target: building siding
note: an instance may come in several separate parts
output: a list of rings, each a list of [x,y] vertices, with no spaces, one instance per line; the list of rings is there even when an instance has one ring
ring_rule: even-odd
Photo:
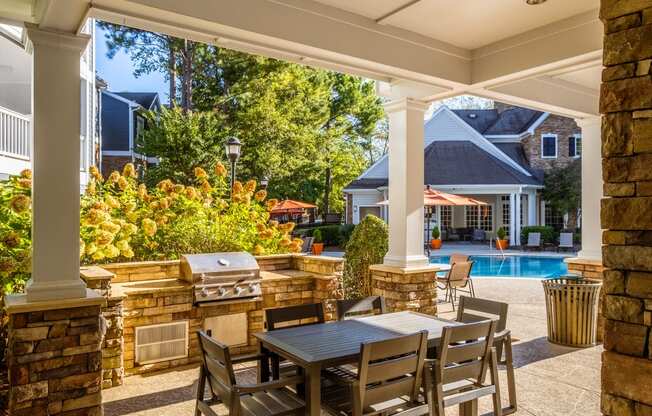
[[[129,151],[129,115],[130,111],[127,103],[118,100],[105,94],[102,94],[102,150],[107,151]]]

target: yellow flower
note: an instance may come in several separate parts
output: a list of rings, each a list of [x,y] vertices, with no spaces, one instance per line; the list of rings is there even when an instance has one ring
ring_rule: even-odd
[[[265,190],[260,190],[256,192],[254,197],[256,201],[261,202],[267,197],[267,191]]]
[[[266,207],[268,211],[271,211],[277,204],[278,206],[278,200],[276,199],[269,199],[266,203]]]
[[[88,195],[92,196],[96,194],[96,181],[93,179],[91,179],[88,184],[85,191],[87,195]]]
[[[258,232],[262,232],[262,231],[266,230],[266,226],[263,224],[259,223],[255,225],[257,226],[256,227]]]
[[[108,179],[109,182],[113,183],[117,183],[119,180],[121,176],[119,172],[117,171],[113,171],[110,175]]]
[[[227,171],[224,165],[220,162],[218,162],[215,167],[215,174],[219,177],[225,177],[227,173]]]
[[[251,179],[252,180],[247,181],[244,187],[245,191],[247,192],[251,192],[255,191],[256,187],[257,184],[255,180]]]
[[[128,163],[124,166],[123,171],[123,175],[126,177],[134,178],[138,175],[136,175],[136,171],[134,166],[132,163]]]
[[[96,244],[92,242],[85,246],[85,251],[87,255],[93,255],[97,250],[98,249]]]
[[[287,247],[291,245],[292,243],[292,242],[288,236],[284,236],[280,241],[280,245],[283,247]]]
[[[92,256],[92,259],[95,261],[100,261],[104,259],[105,257],[103,250],[96,250]]]
[[[293,244],[296,244],[303,245],[303,240],[300,238],[293,238],[292,240]]]
[[[162,226],[168,223],[169,219],[168,216],[164,215],[157,217],[156,221],[157,225]]]
[[[29,169],[25,169],[20,172],[20,177],[26,179],[32,179],[32,171]]]
[[[22,178],[17,181],[18,182],[18,186],[22,188],[29,189],[31,188],[32,183],[31,179]]]
[[[290,247],[290,251],[296,253],[301,252],[302,248],[302,244],[293,243]]]
[[[147,195],[147,189],[145,185],[144,184],[140,184],[138,188],[138,196],[141,200],[145,198]]]
[[[20,243],[20,238],[19,234],[14,231],[10,231],[5,234],[4,234],[0,240],[5,246],[9,248],[13,248],[17,247]]]
[[[153,220],[146,218],[147,219],[143,219],[142,224],[143,229],[146,235],[150,237],[151,237],[155,235],[157,231],[157,224]]]
[[[175,184],[173,188],[174,192],[179,193],[183,193],[185,189],[185,186],[181,184]]]
[[[194,187],[190,186],[187,186],[185,190],[185,194],[187,198],[192,200],[197,198],[197,191]]]
[[[99,224],[111,217],[105,212],[101,210],[96,208],[91,208],[88,212],[85,217],[87,223],[94,225]]]
[[[126,215],[126,219],[131,222],[133,223],[137,222],[137,221],[139,217],[137,212],[128,212]]]
[[[159,200],[159,205],[161,209],[165,209],[169,208],[171,200],[168,198],[163,198]]]
[[[285,223],[278,226],[279,230],[280,230],[287,233],[291,232],[294,228],[295,227],[295,223],[293,222],[287,222],[289,223]]]
[[[204,180],[201,185],[201,188],[203,192],[207,194],[211,192],[212,188],[210,184],[207,180]]]
[[[20,214],[26,211],[30,208],[31,200],[28,196],[19,194],[13,197],[10,201],[10,208],[15,212]]]
[[[84,241],[80,238],[80,242],[79,255],[80,258],[83,257],[83,256],[85,252],[85,245]]]
[[[99,247],[103,247],[112,242],[114,238],[114,236],[111,232],[104,230],[99,230],[96,234],[95,242]]]
[[[128,201],[128,202],[124,204],[124,208],[125,212],[131,212],[135,210],[137,206],[136,207],[136,203],[132,201]]]
[[[121,229],[120,225],[114,223],[109,221],[107,221],[100,224],[100,229],[106,231],[107,231],[112,234],[117,234],[120,230]]]
[[[132,249],[131,248],[121,251],[121,255],[126,258],[132,258],[134,257],[134,253]]]
[[[123,176],[119,178],[118,183],[119,188],[124,191],[129,185],[129,184],[128,180]]]
[[[161,190],[165,192],[170,192],[174,190],[174,185],[172,181],[168,179],[167,179],[160,181],[157,185],[157,187]]]
[[[133,235],[137,232],[138,228],[135,224],[128,223],[124,225],[123,230],[124,234],[128,236]]]
[[[260,244],[256,244],[254,248],[254,255],[260,255],[264,254],[264,248]]]
[[[126,250],[130,248],[128,240],[120,240],[116,242],[115,246],[121,251],[122,251]]]
[[[264,240],[271,238],[273,235],[273,231],[268,229],[269,230],[265,230],[259,233],[259,238],[263,239]]]
[[[110,258],[114,258],[119,256],[120,254],[120,250],[115,246],[111,244],[109,244],[103,249],[105,257]]]
[[[275,220],[272,220],[269,222],[270,226],[275,228],[279,226],[279,222]]]
[[[105,199],[105,203],[111,208],[115,209],[120,208],[121,205],[118,199],[110,195],[106,195]]]
[[[199,167],[195,167],[194,170],[194,174],[197,179],[204,179],[208,177],[207,173],[206,172],[203,168]]]
[[[109,209],[108,205],[103,202],[99,201],[98,201],[93,204],[92,208],[95,209],[103,211],[108,211]]]
[[[233,193],[232,196],[232,201],[236,203],[244,202],[243,201],[244,199],[239,194]]]
[[[233,193],[239,193],[243,191],[243,184],[239,181],[235,181],[233,187]]]
[[[91,166],[89,170],[89,171],[91,175],[96,181],[101,182],[103,181],[103,178],[97,167],[93,166]]]
[[[15,263],[13,259],[9,257],[1,257],[0,260],[0,272],[12,272],[14,271]]]

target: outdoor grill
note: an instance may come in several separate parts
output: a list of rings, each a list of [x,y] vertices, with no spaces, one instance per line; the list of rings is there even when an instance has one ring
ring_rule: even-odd
[[[213,253],[185,255],[181,257],[180,268],[181,278],[194,285],[194,299],[197,303],[245,299],[261,296],[261,280],[257,261],[252,255],[246,252],[226,252],[224,253]]]

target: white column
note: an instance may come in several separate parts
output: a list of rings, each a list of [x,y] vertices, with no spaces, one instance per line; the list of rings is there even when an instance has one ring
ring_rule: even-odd
[[[577,254],[580,258],[602,260],[602,231],[600,219],[600,206],[603,195],[601,146],[601,117],[594,117],[587,119],[575,120],[582,130],[582,152],[581,156],[582,190],[581,204],[582,208],[581,220],[582,250]]]
[[[530,191],[527,195],[527,200],[528,214],[527,216],[528,220],[527,225],[532,226],[537,225],[537,196],[536,191]]]
[[[518,218],[516,214],[516,193],[510,193],[509,205],[510,209],[510,220],[509,227],[510,245],[513,246],[519,245],[520,243],[516,238],[516,225]]]
[[[85,284],[80,278],[79,262],[80,178],[80,57],[90,38],[86,35],[73,35],[41,30],[33,26],[27,26],[27,33],[34,46],[33,57],[33,201],[32,239],[33,243],[32,278],[26,285],[27,301],[54,300],[85,297],[87,293]]]
[[[514,233],[515,245],[521,245],[521,230],[522,226],[521,222],[522,200],[522,194],[519,190],[519,192],[515,193],[515,210],[514,208],[515,224]]]
[[[418,267],[429,264],[424,252],[423,220],[424,216],[423,196],[424,192],[424,112],[429,107],[428,103],[408,98],[401,98],[386,104],[385,109],[389,118],[389,222],[389,250],[384,259],[384,264],[403,268]]]

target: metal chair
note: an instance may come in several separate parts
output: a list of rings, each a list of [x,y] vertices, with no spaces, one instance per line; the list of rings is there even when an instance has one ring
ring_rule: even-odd
[[[200,372],[196,400],[195,416],[207,415],[212,416],[219,416],[210,406],[222,403],[229,409],[229,415],[238,416],[268,416],[303,415],[305,411],[305,403],[285,387],[298,384],[304,381],[303,377],[297,376],[274,381],[255,384],[241,384],[236,381],[233,365],[228,347],[211,338],[202,331],[198,331],[200,343],[202,363]],[[207,382],[210,388],[211,394],[210,400],[205,398],[205,389]]]
[[[303,239],[303,243],[301,252],[304,253],[311,253],[312,247],[314,241],[314,237],[304,237]]]
[[[559,244],[557,248],[557,252],[563,249],[567,249],[572,250],[574,249],[573,234],[574,233],[560,233],[559,240]]]
[[[438,416],[445,416],[445,408],[456,405],[469,409],[477,405],[477,398],[491,395],[493,400],[493,407],[494,415],[500,415],[501,409],[500,394],[498,384],[498,377],[496,353],[492,346],[496,323],[492,321],[483,321],[475,323],[445,327],[442,333],[441,342],[436,354],[436,359],[426,359],[425,382],[424,390],[427,402],[431,407],[432,413]],[[488,369],[490,374],[490,384],[483,383]]]
[[[517,406],[515,377],[513,361],[512,342],[511,331],[506,328],[508,309],[508,304],[506,303],[477,298],[472,298],[465,296],[460,296],[456,321],[464,323],[470,323],[477,322],[488,319],[496,320],[496,325],[494,337],[494,344],[497,354],[498,363],[506,366],[509,402],[509,407],[503,409],[501,414],[505,415],[513,413],[517,411]]]
[[[335,415],[367,416],[374,415],[384,415],[396,410],[403,411],[394,415],[415,416],[429,414],[429,405],[417,403],[423,377],[424,365],[427,349],[427,330],[418,333],[375,342],[362,343],[357,374],[351,375],[346,374],[338,379],[331,379],[335,382],[323,390],[322,402],[326,410]]]
[[[452,304],[453,310],[455,310],[455,300],[457,297],[457,291],[459,290],[475,297],[475,292],[470,275],[474,261],[467,261],[465,262],[461,262],[453,263],[450,270],[445,277],[437,278],[438,286],[441,290],[446,290],[445,296],[446,300],[450,300]]]
[[[354,316],[371,315],[375,314],[376,311],[382,314],[386,313],[385,299],[381,296],[371,296],[366,298],[356,299],[351,299],[337,300],[336,306],[337,308],[337,314],[338,320],[343,320],[352,315]]]
[[[541,233],[537,232],[531,232],[529,233],[528,234],[528,238],[527,243],[525,248],[528,249],[541,249]]]

